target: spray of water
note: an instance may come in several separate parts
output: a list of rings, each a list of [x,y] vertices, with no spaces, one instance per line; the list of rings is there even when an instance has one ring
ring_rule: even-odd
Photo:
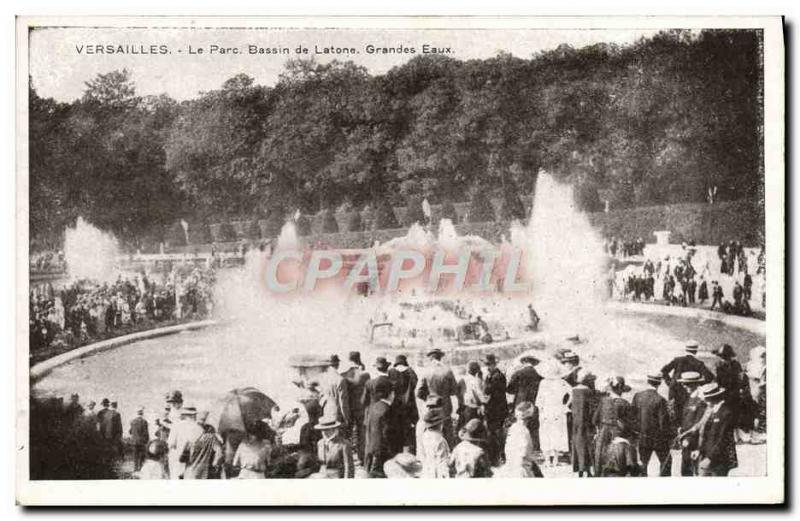
[[[117,240],[113,235],[100,230],[79,216],[76,225],[65,230],[64,253],[69,277],[74,280],[82,280],[87,279],[100,282],[110,281],[115,277],[119,251],[119,245]]]

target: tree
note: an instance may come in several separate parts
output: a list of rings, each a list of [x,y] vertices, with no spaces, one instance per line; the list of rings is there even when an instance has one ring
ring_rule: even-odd
[[[446,199],[442,202],[441,209],[441,219],[447,219],[451,220],[454,224],[458,223],[458,215],[456,211],[455,207],[453,203],[450,199]]]
[[[226,222],[220,224],[218,230],[217,234],[217,238],[219,242],[233,242],[238,239],[238,235],[235,229],[231,223]]]
[[[285,223],[285,212],[281,209],[273,209],[266,221],[264,231],[264,237],[273,238],[279,236],[282,228]]]
[[[189,235],[189,240],[190,244],[209,244],[214,242],[214,241],[210,226],[207,222],[203,221],[194,224],[190,224],[188,229]]]
[[[481,187],[477,187],[473,191],[469,209],[469,221],[474,223],[481,222],[486,222],[496,220],[494,208],[486,193],[485,189]]]
[[[373,225],[373,230],[390,229],[398,228],[399,226],[394,210],[388,199],[384,198],[379,201],[376,206],[376,210]]]
[[[360,232],[364,229],[360,213],[357,211],[352,211],[349,215],[347,231],[351,232]]]
[[[306,236],[311,235],[312,230],[311,227],[311,222],[307,215],[301,214],[296,220],[295,224],[298,236]]]
[[[502,220],[521,220],[525,219],[526,215],[524,206],[519,196],[518,191],[509,186],[503,191],[502,196],[500,210],[500,216]]]
[[[186,233],[180,221],[175,221],[167,230],[165,236],[165,240],[169,246],[178,247],[187,246]]]
[[[416,223],[425,223],[425,216],[422,207],[422,198],[418,195],[413,195],[408,197],[406,204],[406,208],[403,225],[409,227]]]
[[[323,211],[322,220],[322,229],[323,233],[338,233],[339,231],[338,223],[333,212],[329,207]]]
[[[261,239],[262,235],[261,227],[258,220],[252,220],[248,228],[248,232],[247,234],[250,239],[256,240]]]

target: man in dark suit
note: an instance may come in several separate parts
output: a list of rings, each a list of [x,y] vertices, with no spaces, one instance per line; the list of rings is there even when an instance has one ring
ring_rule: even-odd
[[[699,373],[702,378],[700,385],[710,382],[714,379],[714,375],[703,362],[696,357],[698,350],[698,342],[691,340],[686,343],[684,355],[675,357],[661,369],[662,376],[669,389],[668,397],[672,405],[675,417],[679,419],[682,415],[682,409],[688,398],[688,394],[685,389],[677,380],[686,372],[694,372]]]
[[[390,365],[384,356],[377,357],[373,366],[377,372],[369,379],[364,383],[364,390],[362,398],[362,405],[366,412],[365,425],[368,420],[369,409],[380,399],[376,397],[375,391],[379,383],[388,382],[393,389],[394,384],[393,380],[389,373]]]
[[[671,476],[671,463],[670,444],[672,433],[667,402],[657,391],[662,381],[661,375],[647,375],[647,382],[651,387],[635,394],[632,400],[638,437],[638,447],[642,471],[646,476],[648,463],[654,451],[660,464],[660,476]]]
[[[117,402],[111,402],[111,408],[106,410],[102,417],[101,424],[101,434],[107,445],[113,452],[117,456],[121,455],[122,449],[122,435],[123,431],[121,417],[117,409]]]
[[[736,420],[735,415],[724,399],[726,390],[716,383],[712,383],[703,388],[702,395],[707,405],[705,417],[699,430],[699,439],[697,453],[694,454],[699,462],[698,467],[699,476],[728,476],[730,470],[738,466],[734,435]]]
[[[437,347],[428,352],[428,357],[431,362],[430,368],[421,377],[417,391],[417,397],[424,401],[431,395],[439,395],[442,399],[442,409],[445,419],[442,430],[443,435],[452,449],[456,441],[453,428],[454,422],[454,407],[453,400],[458,396],[458,385],[454,374],[451,368],[443,363],[444,352]]]
[[[416,372],[409,366],[406,355],[397,355],[391,375],[394,377],[398,425],[402,431],[396,438],[398,445],[392,448],[394,452],[401,452],[405,447],[413,451],[415,444],[414,426],[419,419],[415,395],[418,379]]]
[[[538,409],[536,406],[536,401],[540,384],[543,378],[536,370],[534,366],[538,364],[539,360],[532,356],[525,356],[520,359],[522,367],[516,370],[510,377],[507,387],[506,393],[514,395],[514,407],[524,402],[529,402],[534,405],[534,417],[527,423],[533,442],[534,450],[540,450],[539,427]]]
[[[392,444],[392,436],[396,434],[397,427],[392,408],[395,396],[392,384],[388,379],[374,379],[373,392],[374,402],[369,408],[367,413],[365,455],[365,468],[371,478],[381,478],[385,477],[383,470],[384,463],[393,456],[391,448]]]
[[[134,471],[141,470],[145,457],[146,446],[149,441],[149,428],[148,423],[143,417],[143,407],[137,408],[137,416],[131,422],[129,432],[134,450]]]
[[[364,462],[364,444],[365,422],[366,410],[364,401],[366,383],[370,380],[370,376],[361,362],[360,352],[354,351],[349,353],[349,360],[353,366],[349,380],[350,387],[348,395],[350,404],[351,426],[349,436],[354,452],[354,457],[358,463]]]
[[[706,404],[699,392],[699,387],[704,381],[703,377],[697,372],[693,371],[683,372],[678,381],[685,388],[688,398],[679,417],[679,437],[681,448],[681,476],[696,476],[698,471],[695,459],[691,456],[699,445],[699,430],[706,408]]]
[[[497,367],[498,359],[494,354],[487,354],[483,361],[487,368],[487,372],[484,383],[484,391],[488,399],[484,407],[488,436],[488,455],[491,465],[499,465],[505,440],[504,431],[504,423],[508,413],[506,394],[507,382],[505,376]]]

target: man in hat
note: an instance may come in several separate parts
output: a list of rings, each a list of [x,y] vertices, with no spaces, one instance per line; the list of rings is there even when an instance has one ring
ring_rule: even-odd
[[[361,361],[360,352],[354,351],[349,353],[349,360],[353,368],[349,374],[349,390],[348,395],[351,418],[351,422],[348,435],[354,451],[354,458],[359,463],[364,462],[364,451],[365,409],[364,399],[366,383],[370,380],[370,376]]]
[[[405,449],[413,451],[415,444],[414,426],[419,419],[415,394],[414,394],[418,381],[415,371],[409,366],[406,355],[401,354],[396,356],[393,369],[394,382],[396,395],[396,412],[398,424],[402,432],[397,436],[398,446],[393,448],[393,452],[399,452]]]
[[[102,417],[101,427],[101,434],[107,445],[113,452],[115,456],[120,457],[122,450],[122,434],[123,430],[122,426],[121,417],[117,409],[117,402],[110,402],[110,408],[106,409]],[[107,399],[103,401],[107,404]]]
[[[170,419],[174,425],[179,422],[181,418],[181,411],[184,402],[181,390],[174,390],[167,393],[166,400],[166,407],[169,408]]]
[[[351,415],[349,394],[350,386],[348,378],[353,366],[349,364],[341,365],[338,356],[334,355],[331,359],[331,369],[322,375],[320,388],[321,394],[320,403],[322,407],[322,416],[334,417],[343,425],[347,428],[352,420]]]
[[[668,398],[671,402],[675,417],[680,418],[682,414],[682,409],[688,397],[682,385],[676,381],[684,372],[698,372],[703,379],[703,384],[713,380],[714,375],[702,361],[696,357],[699,347],[697,342],[693,340],[689,340],[686,344],[685,349],[685,354],[674,358],[661,369],[662,376],[669,389]]]
[[[109,408],[110,402],[108,398],[103,398],[101,401],[101,406],[100,410],[96,413],[96,418],[98,425],[98,429],[102,437],[104,438],[104,434],[102,428],[103,422],[105,417],[110,413]]]
[[[366,416],[365,468],[371,478],[384,478],[383,468],[384,462],[393,456],[391,452],[392,442],[392,436],[396,434],[397,427],[392,408],[395,398],[394,389],[391,380],[387,377],[372,379],[372,396],[375,400],[370,406]]]
[[[667,402],[657,391],[662,381],[662,376],[658,374],[649,374],[646,381],[650,387],[635,394],[632,400],[636,429],[638,433],[638,448],[643,475],[647,475],[648,464],[653,453],[657,456],[660,467],[660,476],[671,476],[671,464],[670,443],[672,436],[672,431]]]
[[[733,412],[725,401],[725,389],[715,382],[703,387],[701,393],[707,405],[707,409],[703,419],[700,423],[698,448],[692,455],[698,462],[698,475],[703,476],[727,476],[732,468],[736,468],[738,464],[734,435],[735,419]]]
[[[363,406],[366,409],[368,417],[370,407],[380,400],[376,395],[376,388],[379,384],[384,385],[388,384],[394,391],[394,382],[389,373],[391,366],[385,357],[378,355],[373,365],[375,372],[371,378],[365,382],[364,393],[362,400]]]
[[[335,417],[323,417],[314,428],[322,432],[322,437],[317,444],[317,454],[321,467],[320,472],[324,478],[333,479],[353,479],[355,474],[353,454],[351,445],[341,434],[340,429],[342,425]]]
[[[426,353],[430,361],[430,366],[420,379],[419,385],[417,389],[417,397],[424,401],[433,394],[442,398],[442,412],[445,418],[442,428],[443,434],[450,447],[454,445],[454,437],[453,426],[457,417],[454,413],[458,407],[457,397],[458,393],[458,385],[454,374],[451,368],[442,362],[445,353],[437,347]]]
[[[149,429],[148,422],[143,418],[144,410],[143,406],[139,406],[136,411],[136,417],[131,421],[129,431],[131,441],[134,451],[134,471],[138,472],[141,468],[144,462],[146,451],[146,447],[149,441]]]
[[[504,374],[498,368],[498,358],[493,354],[488,354],[482,359],[487,369],[484,384],[484,392],[488,400],[484,407],[488,441],[488,455],[492,465],[499,465],[505,438],[504,431],[504,423],[508,414],[508,407],[506,394],[507,382]]]
[[[181,408],[181,420],[171,429],[167,443],[169,451],[169,466],[170,478],[174,480],[178,479],[182,479],[186,463],[189,458],[189,447],[203,434],[204,430],[196,421],[197,415],[197,409],[191,406]]]
[[[514,396],[513,403],[515,407],[520,403],[525,402],[531,402],[534,406],[534,417],[526,423],[530,429],[535,451],[540,449],[538,410],[536,407],[536,401],[540,384],[543,378],[534,367],[540,362],[535,356],[528,355],[520,358],[521,367],[513,372],[508,382],[506,392]]]
[[[697,465],[691,456],[693,451],[697,450],[699,440],[698,429],[705,412],[706,404],[701,395],[698,391],[704,380],[700,373],[693,371],[688,371],[681,374],[677,382],[684,387],[685,392],[688,397],[678,418],[680,423],[678,439],[681,449],[681,476],[697,476]]]
[[[742,366],[736,359],[736,355],[731,345],[725,344],[720,348],[712,351],[718,360],[715,366],[716,381],[725,391],[724,401],[733,413],[736,427],[748,431],[752,430],[753,420],[753,400],[749,388],[749,383]]]

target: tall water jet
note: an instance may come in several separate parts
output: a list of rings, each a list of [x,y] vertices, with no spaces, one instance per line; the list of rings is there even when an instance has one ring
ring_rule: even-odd
[[[575,317],[583,311],[590,311],[595,315],[603,293],[605,277],[605,263],[602,238],[590,223],[586,215],[578,210],[571,185],[559,183],[545,171],[539,171],[530,221],[524,230],[512,229],[512,241],[524,241],[524,248],[527,254],[527,273],[531,274],[533,300],[542,311],[550,316],[559,315],[572,317],[571,322],[576,322]]]
[[[102,231],[79,216],[76,225],[65,230],[64,253],[69,277],[74,280],[90,280],[100,282],[110,281],[114,278],[118,262],[119,246],[117,239],[111,234]]]

